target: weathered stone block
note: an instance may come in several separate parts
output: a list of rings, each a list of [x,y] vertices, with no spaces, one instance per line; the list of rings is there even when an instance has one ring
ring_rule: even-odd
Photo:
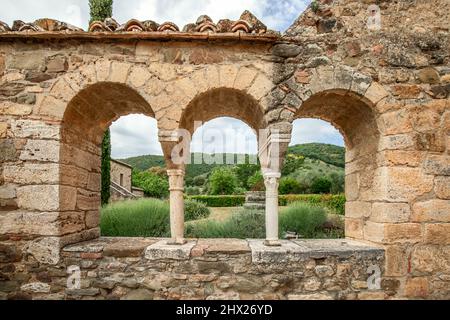
[[[244,67],[242,67],[236,76],[236,79],[234,83],[234,88],[241,90],[245,90],[250,87],[250,86],[258,73],[259,72],[255,70],[250,68]]]
[[[357,218],[369,217],[371,215],[372,211],[372,204],[368,202],[361,202],[356,201],[352,202],[346,202],[346,207],[345,209],[346,217],[358,219]]]
[[[413,208],[413,213],[411,219],[414,222],[450,222],[450,201],[446,200],[428,200],[430,201],[414,203]]]
[[[62,55],[55,55],[57,56],[50,57],[47,59],[46,64],[46,71],[50,73],[55,73],[67,71],[69,66],[68,62],[66,57]]]
[[[5,122],[0,122],[0,138],[6,138],[7,134],[7,132],[8,124]]]
[[[20,160],[42,161],[45,162],[58,162],[60,154],[59,155],[60,149],[59,142],[50,140],[28,140],[23,150],[20,155]]]
[[[60,260],[60,256],[61,242],[60,238],[54,237],[48,237],[50,238],[45,238],[31,242],[28,247],[27,252],[32,255],[35,259],[41,263],[45,264],[54,265],[58,264]]]
[[[425,229],[424,242],[428,244],[446,245],[450,244],[450,223],[437,223],[435,224],[427,224],[425,225]]]
[[[426,160],[424,166],[425,172],[428,174],[432,174],[444,176],[450,176],[450,156],[444,155],[430,155]]]
[[[97,192],[90,192],[82,189],[78,189],[76,200],[76,205],[77,209],[88,211],[89,210],[97,210],[101,205],[101,197],[99,193]]]
[[[429,283],[427,278],[423,277],[419,277],[415,278],[408,278],[405,285],[405,295],[406,297],[415,298],[420,298],[427,297],[429,294]]]
[[[422,228],[420,224],[406,223],[392,224],[382,223],[378,223],[367,221],[364,227],[364,239],[380,243],[408,242],[414,243],[420,241],[422,236]]]
[[[411,212],[410,205],[405,203],[374,203],[372,209],[372,214],[369,219],[374,222],[385,223],[393,223],[408,222],[410,218]]]
[[[27,284],[21,286],[21,290],[25,292],[34,293],[49,293],[51,289],[49,284],[40,282],[35,282]]]
[[[272,49],[272,54],[278,56],[285,58],[294,57],[300,54],[302,49],[301,48],[301,47],[294,44],[277,44],[279,45],[275,45]]]
[[[383,86],[375,82],[373,82],[367,90],[364,95],[368,99],[375,105],[383,99],[389,95],[389,94]]]
[[[131,68],[130,64],[121,62],[113,62],[111,66],[111,72],[109,77],[109,81],[113,82],[124,83],[126,82],[130,68]]]
[[[438,198],[450,200],[450,176],[444,177],[436,177],[435,180],[435,193]]]
[[[65,211],[71,211],[75,210],[76,198],[76,188],[54,185],[33,185],[31,186],[25,186],[17,189],[17,199],[19,207],[23,209],[46,211],[56,211],[60,210]]]
[[[55,125],[50,125],[45,122],[41,121],[31,120],[16,120],[11,122],[11,131],[15,137],[22,138],[45,139],[50,139],[59,140],[60,136],[60,127]]]
[[[96,228],[99,226],[100,222],[100,211],[98,210],[94,210],[96,211],[90,211],[86,212],[85,220],[86,226],[86,227],[90,229],[92,228]]]
[[[364,199],[394,202],[408,202],[433,190],[433,176],[424,174],[424,172],[418,168],[396,167],[381,167],[375,171],[375,175],[373,181],[373,189],[363,194]]]
[[[386,265],[385,276],[390,277],[397,277],[406,275],[408,271],[408,262],[409,256],[408,251],[406,245],[390,245],[386,246],[385,253]]]
[[[106,245],[103,252],[104,256],[109,256],[118,258],[125,257],[123,258],[130,257],[142,257],[146,250],[149,246],[156,243],[158,241],[155,239],[125,238]]]
[[[43,52],[34,50],[33,51],[15,54],[13,55],[8,55],[6,63],[6,67],[9,69],[28,70],[42,70],[44,66],[44,62],[45,58]]]
[[[315,300],[334,300],[334,297],[329,293],[313,293],[311,294],[292,294],[287,296],[288,300],[300,301]]]
[[[364,223],[362,219],[357,219],[347,218],[346,216],[345,223],[345,233],[346,237],[352,238],[355,239],[363,239],[363,233]]]
[[[413,249],[411,256],[412,272],[425,273],[430,273],[443,271],[444,272],[450,268],[450,257],[448,252],[445,252],[445,249],[440,248],[439,245],[427,245],[423,246],[418,246]]]
[[[67,103],[60,99],[58,99],[52,96],[45,96],[39,103],[38,101],[38,106],[37,110],[39,115],[47,116],[58,119],[62,119],[67,105]]]
[[[33,108],[32,106],[15,103],[8,101],[3,101],[0,105],[0,115],[6,115],[21,116],[28,115],[32,112]]]
[[[149,260],[162,260],[166,259],[173,260],[189,260],[191,251],[196,244],[196,241],[190,241],[183,245],[173,245],[169,244],[167,240],[164,240],[151,245],[148,247],[145,253],[145,258]]]

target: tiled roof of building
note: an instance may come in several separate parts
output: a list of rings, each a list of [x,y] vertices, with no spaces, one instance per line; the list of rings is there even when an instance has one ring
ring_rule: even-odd
[[[103,21],[93,21],[90,25],[87,31],[67,23],[52,19],[40,19],[30,23],[26,23],[20,20],[14,21],[12,26],[0,21],[0,35],[6,35],[11,34],[18,35],[22,33],[32,36],[37,34],[50,33],[60,33],[68,35],[73,34],[92,34],[110,36],[133,33],[156,34],[161,33],[178,35],[185,34],[192,35],[194,39],[196,34],[231,34],[253,36],[260,36],[270,38],[275,38],[279,36],[279,33],[268,29],[264,24],[249,11],[244,11],[238,20],[223,19],[215,23],[209,16],[205,15],[200,16],[195,23],[188,24],[181,30],[174,22],[164,22],[160,24],[151,20],[139,21],[141,20],[132,19],[123,24],[118,23],[114,18],[108,18]]]

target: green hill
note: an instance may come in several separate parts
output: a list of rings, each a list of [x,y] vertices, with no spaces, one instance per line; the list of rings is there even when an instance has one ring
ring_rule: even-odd
[[[336,166],[336,167],[345,168],[345,148],[333,145],[328,144],[314,143],[304,144],[293,146],[289,148],[289,152],[295,154],[302,155],[306,158],[314,159],[322,161],[322,162]]]
[[[345,148],[329,144],[313,143],[308,144],[302,144],[289,147],[289,153],[298,155],[302,155],[306,158],[315,160],[319,160],[324,163],[343,168],[345,167]],[[143,156],[139,156],[120,160],[132,166],[136,169],[142,171],[148,170],[149,168],[156,167],[164,167],[165,165],[163,156],[153,155],[147,155]],[[215,164],[210,165],[206,164],[197,165],[192,164],[187,167],[187,174],[193,177],[207,173],[219,165]],[[227,155],[219,154],[215,156],[225,160]],[[232,155],[231,156],[236,157],[236,155]]]

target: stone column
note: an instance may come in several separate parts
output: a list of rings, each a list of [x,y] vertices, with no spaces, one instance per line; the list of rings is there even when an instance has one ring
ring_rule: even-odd
[[[279,201],[278,196],[279,180],[282,174],[278,172],[269,171],[263,172],[264,179],[266,190],[266,238],[265,245],[270,246],[280,246],[279,235]]]
[[[167,171],[169,178],[170,204],[170,216],[171,240],[171,244],[180,244],[180,245],[185,243],[184,236],[184,177],[185,173],[184,170],[176,169],[169,169]]]
[[[270,246],[280,246],[281,244],[279,240],[279,205],[278,194],[279,180],[281,176],[281,169],[291,136],[290,131],[292,126],[290,124],[286,124],[283,132],[278,129],[270,128],[260,132],[259,139],[259,155],[266,188],[266,238],[265,245]]]

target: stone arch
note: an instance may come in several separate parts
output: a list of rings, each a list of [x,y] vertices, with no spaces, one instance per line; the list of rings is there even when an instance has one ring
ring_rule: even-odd
[[[61,136],[59,155],[59,204],[61,215],[65,215],[70,212],[68,219],[81,219],[84,223],[75,230],[80,231],[82,239],[86,237],[91,238],[99,235],[99,216],[101,180],[101,144],[105,131],[112,122],[123,116],[136,113],[154,117],[154,112],[146,100],[135,90],[126,85],[112,82],[101,82],[88,86],[77,93],[69,102],[65,110],[61,124],[60,136]]]
[[[374,104],[366,97],[354,91],[339,88],[321,91],[311,95],[295,112],[294,119],[311,118],[321,119],[328,122],[338,129],[344,138],[346,146],[346,161],[345,170],[346,177],[345,186],[347,202],[346,207],[346,236],[350,238],[363,239],[364,218],[370,216],[371,204],[367,196],[374,187],[374,180],[377,167],[377,156],[380,138],[380,132],[377,122],[377,115]]]
[[[252,128],[257,133],[258,130],[267,127],[262,108],[258,101],[252,96],[244,91],[230,88],[218,88],[209,90],[198,95],[193,99],[183,111],[180,122],[180,128],[188,131],[193,134],[195,130],[195,121],[200,121],[204,123],[219,117],[228,117],[235,118],[242,121]]]

